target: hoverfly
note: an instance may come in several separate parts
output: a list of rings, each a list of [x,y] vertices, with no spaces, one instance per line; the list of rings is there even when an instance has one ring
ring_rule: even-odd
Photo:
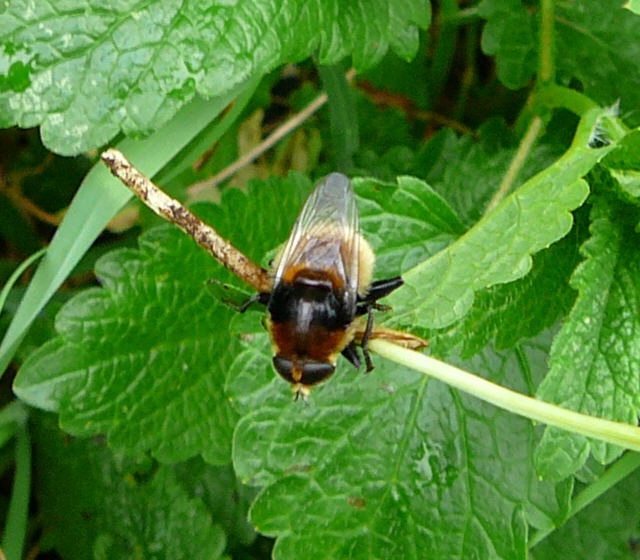
[[[371,248],[359,231],[359,219],[353,191],[349,179],[340,173],[332,173],[319,182],[307,200],[284,247],[274,260],[271,273],[273,280],[271,292],[258,294],[244,305],[244,309],[253,301],[259,301],[267,306],[267,324],[274,351],[273,364],[278,374],[291,384],[296,396],[306,398],[312,387],[326,380],[334,373],[338,354],[342,354],[359,370],[361,362],[356,345],[355,317],[367,315],[366,327],[359,343],[362,349],[367,371],[374,369],[366,346],[373,328],[373,309],[385,309],[375,302],[404,284],[400,276],[371,283],[375,257]]]
[[[270,274],[251,261],[220,236],[217,232],[159,189],[133,166],[119,150],[107,149],[101,158],[113,173],[157,214],[177,225],[222,264],[237,276],[260,291],[239,306],[220,292],[234,291],[228,286],[214,280],[221,300],[240,311],[245,311],[254,301],[266,305],[268,310],[267,324],[274,350],[273,364],[277,372],[292,384],[296,397],[306,398],[313,386],[326,380],[333,374],[338,354],[343,354],[358,370],[361,365],[357,344],[362,348],[367,371],[374,369],[367,347],[370,337],[384,338],[407,348],[420,349],[427,345],[426,341],[409,333],[378,328],[373,332],[373,309],[386,309],[376,302],[404,284],[400,276],[371,283],[375,255],[368,243],[359,233],[359,222],[355,199],[349,179],[340,173],[330,174],[317,185],[305,204],[283,249],[275,260]],[[367,319],[365,329],[356,318],[365,315]]]

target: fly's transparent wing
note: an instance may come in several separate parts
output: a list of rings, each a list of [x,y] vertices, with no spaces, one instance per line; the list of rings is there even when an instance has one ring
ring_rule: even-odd
[[[343,281],[347,299],[355,305],[357,293],[358,279],[359,222],[355,198],[350,181],[344,174],[332,173],[319,182],[307,200],[294,226],[291,234],[281,254],[276,270],[274,285],[286,278],[287,271],[298,270],[303,268],[321,271],[333,271],[334,275]]]

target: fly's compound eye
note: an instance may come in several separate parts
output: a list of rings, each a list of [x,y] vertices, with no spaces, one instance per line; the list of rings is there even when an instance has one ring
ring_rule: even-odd
[[[336,367],[329,363],[321,362],[308,362],[303,364],[302,369],[302,376],[301,383],[305,385],[314,385],[325,380],[333,374]]]
[[[273,363],[276,370],[284,379],[290,383],[297,383],[293,378],[293,365],[292,361],[287,359],[280,356],[273,356]]]
[[[274,356],[273,363],[276,370],[284,379],[290,383],[295,384],[299,383],[308,386],[317,384],[325,380],[333,374],[335,370],[335,366],[330,363],[310,361],[299,363],[298,375],[294,376],[294,369],[292,361],[281,356]]]

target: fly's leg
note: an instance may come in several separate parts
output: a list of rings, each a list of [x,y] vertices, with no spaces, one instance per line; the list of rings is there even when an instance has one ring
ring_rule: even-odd
[[[373,364],[370,354],[368,350],[368,342],[372,332],[373,328],[373,305],[370,305],[367,312],[368,314],[366,327],[362,338],[361,345],[362,350],[366,366],[366,374],[373,370],[375,366]]]
[[[264,292],[260,292],[255,294],[239,306],[235,307],[238,312],[243,313],[254,303],[259,303],[266,306],[269,303],[270,293]]]
[[[361,366],[361,362],[360,358],[358,354],[357,347],[354,341],[352,341],[342,350],[341,354],[358,370],[359,370]]]
[[[403,285],[403,279],[399,276],[393,278],[376,281],[372,283],[366,295],[363,297],[358,296],[358,303],[369,303],[371,304],[384,297]]]
[[[270,292],[259,292],[249,297],[246,291],[232,285],[222,282],[218,279],[212,278],[207,281],[208,288],[212,296],[219,301],[237,311],[244,313],[254,303],[259,303],[266,306],[269,302],[270,298]]]
[[[386,311],[391,310],[389,306],[378,304],[377,300],[384,297],[403,285],[402,277],[398,276],[389,279],[381,280],[372,283],[367,293],[364,297],[358,296],[358,303],[356,311],[356,316],[361,316],[367,314],[367,321],[364,333],[360,344],[362,349],[364,359],[367,373],[373,370],[374,366],[368,348],[368,344],[373,328],[374,317],[373,310],[377,310]]]

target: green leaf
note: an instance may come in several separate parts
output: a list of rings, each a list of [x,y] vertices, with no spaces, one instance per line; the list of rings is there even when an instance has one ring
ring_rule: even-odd
[[[256,490],[241,484],[236,477],[234,472],[230,465],[222,466],[214,466],[207,464],[199,458],[194,458],[186,462],[175,465],[174,470],[178,481],[187,491],[190,496],[198,496],[205,504],[215,520],[222,526],[227,536],[228,548],[232,549],[236,546],[250,546],[256,538],[256,532],[247,519],[249,506],[256,494]]]
[[[605,157],[602,162],[616,182],[625,199],[635,204],[639,204],[640,192],[640,130],[634,130],[624,137],[617,148]]]
[[[601,558],[609,560],[630,560],[637,558],[638,542],[640,535],[640,510],[637,506],[637,498],[640,493],[640,473],[635,471],[597,500],[550,535],[533,549],[532,557],[538,560],[557,560],[559,551],[571,550],[571,560],[591,560]]]
[[[537,391],[538,397],[584,413],[635,424],[640,406],[640,381],[637,376],[640,365],[640,256],[637,234],[632,231],[633,224],[626,224],[620,209],[602,197],[595,201],[591,214],[590,239],[584,244],[581,251],[586,260],[577,268],[570,283],[580,293],[566,322],[554,342],[550,358],[551,370]],[[573,473],[582,466],[590,451],[599,462],[607,464],[616,458],[623,450],[598,442],[592,442],[583,437],[548,428],[541,442],[536,458],[539,471],[545,478],[560,479]]]
[[[213,523],[209,512],[201,500],[183,490],[170,468],[162,466],[153,471],[148,463],[134,464],[110,453],[103,440],[95,439],[74,440],[64,436],[56,427],[54,418],[38,414],[33,424],[36,447],[37,498],[46,530],[42,546],[45,550],[53,548],[65,558],[145,558],[153,559],[187,557],[205,560],[219,558],[225,545],[225,536],[220,526]]]
[[[526,522],[537,526],[560,523],[567,513],[571,484],[568,480],[559,485],[538,482],[532,462],[536,432],[530,423],[394,364],[377,359],[375,371],[365,376],[343,362],[330,382],[314,390],[308,404],[293,402],[271,369],[267,338],[243,324],[245,347],[229,371],[228,389],[242,418],[235,433],[234,466],[246,482],[265,486],[251,509],[251,518],[259,531],[278,538],[273,558],[484,558],[526,558]],[[522,387],[524,375],[513,353],[503,356],[488,353],[465,365],[476,371],[485,371],[501,382]],[[525,360],[538,379],[544,368],[544,354],[529,346]]]
[[[363,155],[369,152],[383,153],[398,146],[407,146],[413,149],[419,145],[411,134],[411,129],[404,113],[393,107],[387,107],[376,102],[361,91],[356,90],[355,94],[358,120],[360,124],[360,147],[361,159],[364,159]]]
[[[636,40],[640,29],[640,21],[635,14],[624,10],[619,0],[580,0],[573,2],[555,3],[553,60],[559,82],[567,86],[577,80],[583,93],[601,105],[611,105],[620,100],[623,111],[634,111],[640,103],[640,74],[638,70],[637,61],[640,56],[640,43]],[[479,14],[487,20],[482,37],[482,47],[485,53],[495,55],[499,79],[508,87],[516,89],[525,86],[536,70],[537,52],[540,48],[538,36],[539,30],[538,13],[532,11],[529,3],[516,0],[484,0],[478,7]]]
[[[492,344],[498,349],[512,348],[521,340],[533,337],[545,329],[552,326],[571,309],[577,293],[569,286],[569,277],[580,260],[578,251],[581,228],[577,227],[574,235],[569,235],[534,256],[531,272],[523,278],[510,283],[490,287],[478,292],[471,310],[465,317],[442,332],[433,333],[429,340],[433,355],[446,356],[459,345],[461,355],[468,357],[480,351],[488,344]]]
[[[106,522],[94,545],[94,556],[96,560],[110,560],[114,558],[129,558],[136,557],[154,560],[181,558],[189,558],[206,560],[220,558],[225,547],[225,536],[220,526],[212,523],[210,515],[201,500],[188,497],[180,486],[169,467],[160,467],[150,482],[118,492],[105,512]]]
[[[588,112],[581,122],[571,147],[557,162],[535,176],[503,201],[495,210],[485,216],[464,235],[446,249],[403,274],[405,287],[389,296],[388,301],[394,308],[393,324],[412,327],[439,328],[447,326],[465,315],[472,306],[475,291],[492,285],[510,282],[527,274],[531,267],[531,255],[563,237],[572,227],[571,211],[581,205],[588,193],[588,185],[580,178],[614,147],[615,143],[599,148],[589,146],[599,119],[607,114],[601,110]]]
[[[509,88],[516,89],[523,87],[529,80],[535,69],[536,59],[536,29],[535,14],[525,9],[519,0],[484,0],[478,6],[478,14],[487,20],[482,36],[482,49],[487,54],[496,56],[498,76],[502,82]]]
[[[86,290],[66,304],[57,316],[56,327],[59,335],[39,349],[26,361],[13,387],[22,400],[41,408],[60,410],[62,426],[76,435],[107,433],[114,447],[135,454],[152,448],[156,456],[166,461],[175,461],[206,450],[212,461],[223,461],[228,455],[229,438],[235,420],[221,392],[224,358],[211,359],[230,345],[223,330],[231,312],[220,306],[205,292],[205,281],[219,272],[218,267],[206,253],[191,249],[189,240],[172,228],[164,227],[141,237],[139,251],[125,250],[112,252],[98,261],[95,271],[107,288]],[[207,407],[188,405],[196,394],[207,402]],[[218,437],[211,442],[211,427],[216,426]],[[153,290],[155,298],[145,297],[147,290]]]
[[[0,16],[0,41],[4,47],[0,56],[0,126],[18,125],[24,127],[40,125],[43,141],[50,149],[68,155],[98,147],[121,131],[128,135],[146,135],[159,128],[196,95],[208,98],[228,94],[257,71],[266,73],[284,62],[295,62],[315,54],[322,64],[332,64],[350,55],[357,68],[367,68],[380,60],[390,46],[403,58],[412,58],[418,47],[418,26],[426,28],[430,19],[429,3],[413,0],[399,4],[381,0],[344,3],[337,0],[314,0],[302,3],[279,0],[244,0],[229,2],[191,0],[187,2],[126,0],[117,4],[94,5],[87,0],[72,0],[56,7],[45,3],[30,4],[27,0],[10,3]]]
[[[637,14],[640,14],[640,0],[629,0],[622,6],[625,8]]]
[[[638,124],[638,117],[631,114],[640,105],[640,73],[638,69],[637,61],[640,56],[640,44],[637,39],[640,28],[640,20],[637,16],[622,8],[622,3],[618,0],[581,0],[573,3],[558,3],[556,10],[556,38],[555,53],[563,53],[556,58],[557,73],[563,84],[570,85],[572,81],[579,80],[582,92],[601,105],[612,105],[619,102],[623,114],[629,113],[630,122]],[[620,76],[626,76],[621,81]]]
[[[440,249],[452,242],[464,229],[458,217],[445,200],[427,184],[413,177],[400,176],[396,185],[381,182],[374,179],[354,179],[353,184],[358,197],[361,231],[376,250],[376,278],[382,278],[400,274],[402,270],[434,254]]]

